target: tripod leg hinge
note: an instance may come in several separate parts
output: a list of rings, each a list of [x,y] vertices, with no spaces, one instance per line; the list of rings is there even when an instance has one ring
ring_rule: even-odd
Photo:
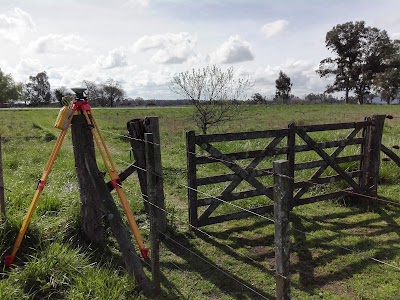
[[[143,259],[146,260],[150,259],[149,258],[148,253],[149,253],[149,249],[147,248],[143,248],[141,249],[140,250],[141,254]]]
[[[5,264],[7,268],[11,268],[14,262],[15,258],[16,257],[11,255],[8,255],[4,256],[4,258]]]
[[[37,191],[38,190],[42,191],[43,190],[46,183],[46,181],[39,179],[37,187]]]
[[[113,180],[112,179],[111,183],[115,190],[117,187],[121,187],[122,185],[122,183],[120,179],[118,178]]]

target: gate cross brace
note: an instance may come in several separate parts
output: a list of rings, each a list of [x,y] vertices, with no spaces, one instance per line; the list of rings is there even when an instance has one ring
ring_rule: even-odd
[[[252,171],[266,156],[260,156],[253,159],[248,166],[244,169],[235,163],[228,157],[209,143],[204,143],[199,146],[211,154],[214,158],[220,158],[222,163],[230,169],[235,172],[235,179],[221,192],[220,196],[231,194],[232,191],[244,180],[268,197],[272,199],[273,195],[266,187],[252,176]],[[219,202],[217,203],[212,203],[203,213],[200,217],[199,221],[203,220],[209,217],[212,213],[221,203]],[[275,137],[263,150],[271,149],[278,145],[279,143],[284,137]]]
[[[323,150],[317,146],[316,142],[303,130],[297,128],[297,133],[319,156],[341,176],[342,176],[345,181],[358,193],[362,193],[359,186],[335,161],[334,159]]]
[[[329,165],[327,164],[323,166],[322,166],[311,176],[309,180],[311,181],[320,177],[325,170],[326,170]],[[344,144],[336,148],[336,150],[331,154],[332,159],[335,159],[344,149],[347,145],[347,143]],[[308,187],[304,187],[294,196],[293,200],[298,200],[307,192],[309,188]],[[356,128],[347,136],[348,142],[349,142],[360,132],[361,128]]]

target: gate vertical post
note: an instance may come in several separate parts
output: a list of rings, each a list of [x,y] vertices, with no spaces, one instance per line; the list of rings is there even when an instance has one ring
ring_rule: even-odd
[[[158,177],[157,179],[157,183],[156,187],[157,191],[157,205],[162,209],[158,211],[159,216],[158,223],[158,230],[163,233],[165,233],[167,225],[166,219],[165,204],[165,198],[163,186],[163,174],[162,169],[161,148],[160,141],[159,120],[157,116],[145,117],[144,121],[145,133],[151,133],[153,138],[154,153],[155,171]]]
[[[290,299],[290,247],[289,230],[290,226],[289,221],[290,204],[293,194],[290,176],[290,164],[288,160],[280,160],[273,162],[274,182],[274,190],[273,194],[274,198],[275,244],[276,292],[276,300],[286,300]]]
[[[196,201],[197,203],[197,192],[196,169],[196,152],[195,135],[195,131],[186,131],[186,140],[187,162],[187,175],[188,195],[189,217],[189,224],[194,227],[198,227],[198,217]],[[192,229],[192,227],[189,228]]]
[[[160,267],[159,254],[160,238],[159,225],[165,222],[160,222],[160,216],[165,215],[159,206],[159,201],[160,195],[157,190],[157,181],[162,178],[156,172],[155,145],[152,133],[145,133],[146,169],[148,198],[149,204],[150,228],[151,250],[151,265],[153,286],[155,295],[159,295],[160,291]]]
[[[1,214],[0,219],[6,215],[5,202],[4,186],[3,173],[2,154],[2,138],[0,134],[0,210]]]
[[[384,115],[373,115],[370,119],[370,124],[368,129],[364,131],[363,160],[361,169],[362,173],[360,184],[360,186],[365,193],[370,196],[377,196],[378,178],[379,178],[380,158],[381,146],[383,131],[384,123],[386,116]]]

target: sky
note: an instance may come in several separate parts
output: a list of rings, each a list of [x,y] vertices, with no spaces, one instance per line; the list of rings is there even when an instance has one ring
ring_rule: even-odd
[[[181,97],[169,91],[168,86],[173,76],[178,73],[215,64],[224,69],[232,67],[237,77],[249,77],[255,84],[243,97],[249,98],[255,92],[268,96],[275,94],[275,82],[281,69],[291,78],[293,94],[300,97],[310,93],[322,93],[330,80],[320,78],[315,72],[321,60],[332,55],[325,47],[325,36],[335,25],[351,21],[365,21],[367,26],[373,26],[387,31],[391,38],[400,38],[400,1],[395,0],[184,0],[32,0],[0,0],[0,69],[19,82],[27,82],[31,76],[46,70],[52,88],[65,86],[69,88],[83,86],[83,79],[103,83],[109,78],[119,81],[129,97],[149,99],[176,99]]]

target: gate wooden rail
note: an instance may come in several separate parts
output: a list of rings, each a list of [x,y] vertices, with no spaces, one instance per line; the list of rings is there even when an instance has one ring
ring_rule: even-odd
[[[291,202],[293,207],[324,200],[345,196],[351,193],[366,195],[376,195],[380,159],[381,141],[385,116],[377,115],[360,122],[299,126],[291,123],[287,129],[206,135],[195,135],[194,131],[186,132],[188,183],[189,221],[195,228],[234,219],[241,219],[255,214],[273,213],[272,161],[284,158],[289,160],[290,168],[291,187],[293,194]],[[266,200],[264,205],[246,208],[235,212],[220,214],[216,213],[217,208],[226,203],[257,196],[265,196]],[[223,152],[223,142],[244,141],[264,140],[262,149],[247,151]],[[345,187],[338,190],[315,195],[308,192],[317,184],[323,184],[330,185],[339,182]],[[209,164],[219,164],[222,174],[198,177],[200,167]],[[319,140],[318,132],[337,132],[341,137],[332,141]],[[226,185],[218,195],[211,195],[207,192],[214,184],[225,184]],[[296,174],[306,170],[316,169],[310,178],[302,179]],[[312,161],[301,161],[304,152],[313,153]],[[245,181],[250,188],[245,189],[241,188],[236,192],[237,187]],[[202,153],[198,154],[199,148]],[[269,163],[268,167],[264,166]]]

